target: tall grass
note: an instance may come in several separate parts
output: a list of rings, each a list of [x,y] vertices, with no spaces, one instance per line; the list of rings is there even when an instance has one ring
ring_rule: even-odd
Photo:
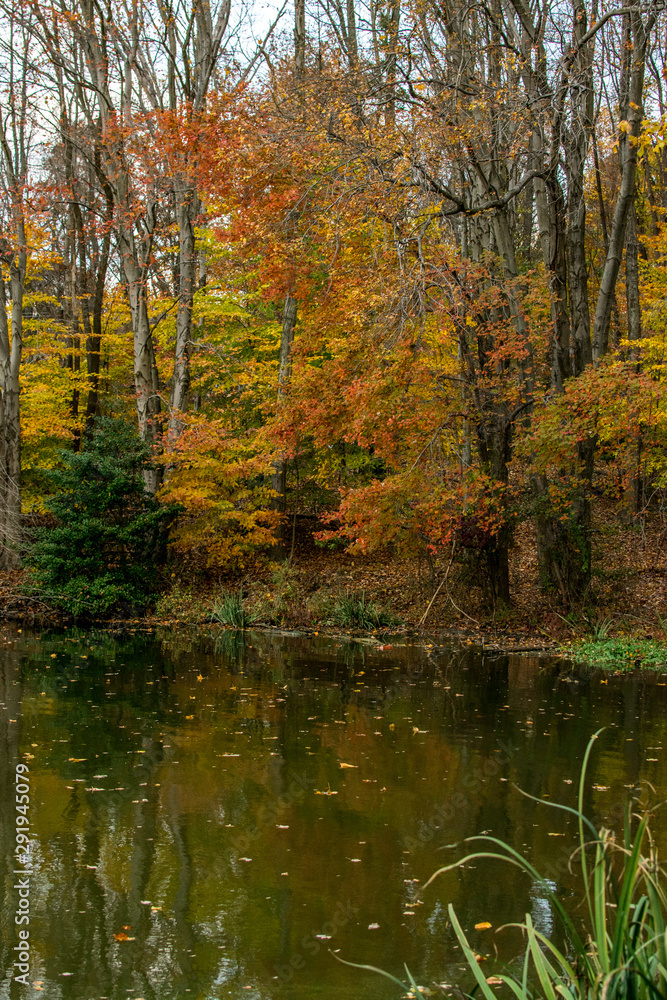
[[[361,598],[348,594],[339,598],[333,610],[333,614],[336,624],[346,627],[363,629],[368,631],[392,625],[398,625],[402,620],[391,613],[377,608],[374,602],[366,599],[365,592],[362,592]]]
[[[240,629],[245,629],[254,622],[255,617],[247,614],[243,606],[242,597],[241,592],[223,594],[221,598],[216,601],[212,609],[211,616],[213,619],[221,624]]]
[[[543,804],[576,816],[578,831],[578,846],[571,859],[581,866],[585,902],[583,918],[571,916],[548,882],[518,851],[499,839],[487,835],[469,838],[468,842],[483,845],[455,863],[437,870],[424,886],[424,890],[436,877],[473,861],[502,860],[523,871],[538,882],[550,900],[567,942],[562,948],[536,929],[528,913],[521,927],[526,943],[520,975],[506,974],[495,977],[519,1000],[665,1000],[667,996],[667,943],[665,874],[659,864],[649,825],[650,813],[634,814],[631,802],[627,806],[622,838],[618,839],[611,830],[602,827],[598,830],[582,812],[587,768],[597,732],[588,744],[580,774],[577,808],[541,800]],[[489,1000],[497,1000],[497,994],[484,975],[451,904],[448,908],[451,924],[476,982],[473,994]],[[409,984],[388,976],[414,996],[422,991],[409,974]]]

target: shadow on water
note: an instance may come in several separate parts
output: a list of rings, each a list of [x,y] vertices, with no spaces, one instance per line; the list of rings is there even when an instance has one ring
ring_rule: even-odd
[[[530,911],[539,930],[554,933],[553,913],[542,889],[511,868],[478,862],[443,876],[420,897],[419,885],[456,853],[445,847],[485,830],[523,850],[562,895],[576,897],[578,886],[567,864],[576,836],[567,819],[518,794],[515,784],[535,796],[573,803],[581,756],[592,731],[607,726],[592,762],[585,806],[594,821],[617,827],[629,791],[648,779],[660,794],[665,792],[665,683],[656,675],[608,678],[533,656],[485,656],[475,649],[412,645],[403,636],[382,643],[254,632],[194,634],[163,629],[151,634],[67,633],[56,635],[6,635],[0,658],[0,820],[3,999],[23,996],[23,987],[11,980],[16,931],[14,772],[19,759],[30,764],[30,824],[33,864],[30,882],[30,981],[61,1000],[274,997],[394,996],[393,988],[336,963],[329,952],[401,973],[404,960],[423,984],[468,981],[445,914],[451,901],[479,954],[510,961],[522,946],[511,930],[495,936],[494,929]],[[474,931],[481,920],[493,923],[492,930]]]

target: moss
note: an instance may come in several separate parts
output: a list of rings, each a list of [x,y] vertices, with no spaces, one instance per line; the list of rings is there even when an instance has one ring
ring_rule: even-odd
[[[599,668],[616,671],[627,671],[639,668],[667,671],[667,644],[651,639],[639,639],[627,637],[588,639],[560,649],[564,654],[575,661]]]

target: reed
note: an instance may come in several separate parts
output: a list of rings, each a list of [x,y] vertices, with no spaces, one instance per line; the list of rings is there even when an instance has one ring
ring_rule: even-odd
[[[480,845],[453,864],[438,869],[425,884],[424,890],[440,875],[471,862],[498,859],[519,868],[541,884],[560,923],[565,944],[560,947],[536,929],[528,913],[520,926],[526,942],[519,973],[507,972],[494,978],[497,985],[506,987],[517,1000],[660,1000],[667,998],[667,900],[665,874],[659,863],[650,828],[651,813],[646,808],[637,814],[632,801],[627,804],[622,838],[603,826],[598,830],[582,811],[588,763],[599,731],[589,741],[580,773],[577,808],[540,800],[534,800],[576,816],[578,845],[571,859],[581,867],[584,897],[584,918],[572,915],[537,869],[513,847],[501,840],[487,835],[469,838],[466,843]],[[471,995],[498,1000],[498,993],[484,975],[451,903],[448,908],[451,924],[476,982]],[[422,993],[411,975],[407,984],[382,971],[412,996]]]

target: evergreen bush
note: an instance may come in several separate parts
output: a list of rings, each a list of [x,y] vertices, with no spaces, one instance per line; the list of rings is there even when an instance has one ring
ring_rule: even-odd
[[[93,617],[114,613],[133,614],[144,608],[156,586],[158,568],[165,558],[167,531],[176,511],[175,506],[165,507],[145,491],[142,473],[149,461],[149,452],[132,427],[122,420],[101,417],[80,452],[61,452],[61,467],[47,471],[54,492],[45,503],[56,524],[36,531],[28,558],[36,590],[48,602],[76,618]]]

